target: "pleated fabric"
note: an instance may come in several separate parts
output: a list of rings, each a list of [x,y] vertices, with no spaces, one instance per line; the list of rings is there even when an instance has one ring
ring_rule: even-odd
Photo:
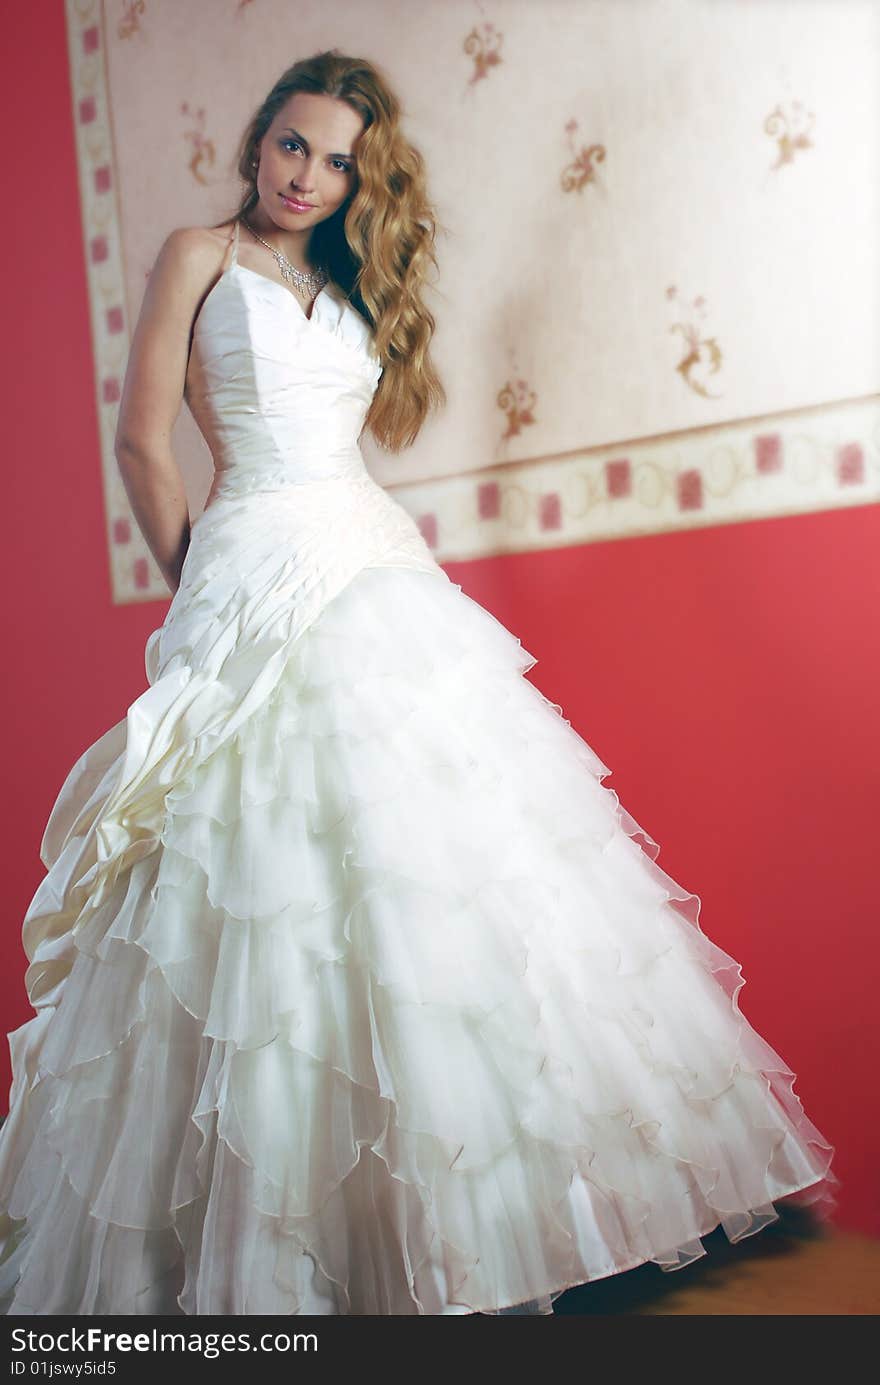
[[[790,1070],[739,1011],[740,967],[699,929],[700,901],[656,864],[657,846],[601,781],[610,771],[525,675],[536,660],[511,633],[453,583],[424,572],[379,566],[363,569],[296,641],[261,705],[211,752],[193,757],[163,797],[160,836],[149,835],[151,780],[119,824],[118,853],[95,866],[95,839],[122,748],[117,734],[94,747],[47,828],[47,877],[25,924],[35,1018],[11,1036],[17,1082],[0,1152],[0,1200],[8,1212],[0,1286],[15,1313],[360,1314],[491,1312],[532,1301],[545,1310],[564,1288],[651,1261],[672,1270],[705,1253],[700,1238],[720,1224],[734,1241],[777,1219],[773,1201],[796,1192],[831,1209],[831,1148],[804,1114]],[[154,753],[174,745],[180,723],[173,703],[142,737]]]

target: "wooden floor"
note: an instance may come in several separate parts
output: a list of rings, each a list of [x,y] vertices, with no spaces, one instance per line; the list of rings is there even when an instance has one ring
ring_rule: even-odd
[[[880,1312],[880,1241],[837,1229],[830,1223],[816,1223],[808,1209],[778,1208],[780,1221],[732,1246],[720,1228],[704,1239],[707,1255],[683,1269],[668,1273],[651,1264],[568,1291],[554,1302],[554,1314],[747,1315],[874,1315]]]

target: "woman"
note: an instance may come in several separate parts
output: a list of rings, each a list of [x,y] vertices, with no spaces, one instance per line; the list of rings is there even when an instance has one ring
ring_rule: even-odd
[[[705,1253],[700,1238],[720,1224],[734,1241],[775,1220],[782,1197],[829,1201],[832,1149],[804,1114],[789,1069],[739,1012],[740,968],[698,928],[699,901],[655,865],[656,846],[600,781],[610,771],[524,675],[536,662],[516,637],[446,577],[407,514],[367,475],[358,441],[365,425],[387,450],[401,451],[445,394],[428,355],[434,322],[421,297],[434,257],[434,226],[420,157],[401,132],[398,102],[374,65],[330,51],[293,65],[271,90],[243,136],[239,167],[247,192],[230,222],[169,234],[152,272],[134,337],[119,417],[117,453],[133,509],[175,597],[146,648],[149,688],[70,771],[47,824],[41,853],[47,872],[25,918],[26,986],[37,1015],[10,1036],[14,1067],[11,1109],[0,1140],[0,1291],[7,1314],[364,1314],[547,1313],[564,1289],[652,1260],[670,1271]],[[184,396],[213,452],[216,473],[206,509],[192,525],[168,437]]]

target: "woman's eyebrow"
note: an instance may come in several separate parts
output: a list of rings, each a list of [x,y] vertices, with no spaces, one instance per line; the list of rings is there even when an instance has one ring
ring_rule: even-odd
[[[307,139],[298,131],[290,127],[286,127],[283,133],[293,133],[307,148],[309,147]],[[328,156],[332,158],[338,158],[349,159],[354,157],[351,152],[345,153],[337,152]]]

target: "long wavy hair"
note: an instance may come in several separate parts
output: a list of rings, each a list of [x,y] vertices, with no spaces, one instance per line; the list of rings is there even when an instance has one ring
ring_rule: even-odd
[[[298,61],[284,71],[248,123],[239,146],[237,172],[246,187],[233,219],[245,217],[259,201],[254,169],[255,149],[280,109],[298,91],[323,94],[346,102],[363,117],[364,128],[356,144],[354,189],[333,215],[315,226],[310,243],[313,261],[322,265],[373,329],[373,346],[383,371],[365,421],[380,447],[395,454],[414,442],[429,411],[445,404],[447,396],[428,350],[436,322],[422,298],[422,289],[437,266],[434,244],[439,222],[427,194],[424,158],[400,130],[401,107],[383,74],[372,62],[330,49]]]

